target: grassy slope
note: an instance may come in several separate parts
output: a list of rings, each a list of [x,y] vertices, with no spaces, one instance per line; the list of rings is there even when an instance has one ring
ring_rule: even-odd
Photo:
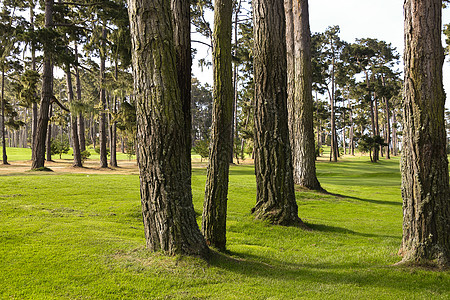
[[[401,241],[401,202],[398,160],[383,161],[375,165],[369,163],[365,157],[336,163],[318,163],[318,176],[324,188],[343,197],[307,192],[297,192],[300,216],[315,231],[305,232],[299,229],[273,226],[253,220],[249,212],[255,201],[255,183],[252,166],[237,166],[231,168],[228,220],[228,255],[215,254],[209,263],[193,258],[169,258],[145,251],[140,209],[138,175],[96,175],[68,174],[64,175],[27,173],[21,176],[0,176],[0,298],[37,299],[83,298],[106,299],[294,299],[302,298],[333,299],[357,298],[362,299],[448,299],[450,292],[450,273],[398,268],[389,266],[400,260],[396,254]],[[193,180],[194,206],[199,216],[201,211],[205,181],[205,169],[194,169]]]

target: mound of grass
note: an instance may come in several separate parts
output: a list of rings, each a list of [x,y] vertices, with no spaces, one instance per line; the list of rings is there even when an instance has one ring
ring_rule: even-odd
[[[318,164],[319,181],[330,194],[311,192],[297,192],[299,215],[314,231],[307,232],[297,228],[274,226],[253,219],[249,212],[255,203],[255,182],[253,166],[231,166],[227,230],[227,254],[214,253],[209,262],[189,257],[170,257],[146,251],[139,196],[139,179],[137,175],[50,174],[46,176],[30,173],[25,176],[0,176],[0,298],[29,299],[304,299],[447,299],[450,292],[450,273],[391,266],[401,259],[396,254],[401,242],[402,209],[398,160],[383,161],[375,165],[359,158],[335,163],[322,162]],[[205,168],[194,168],[192,182],[194,206],[200,221],[206,175]]]

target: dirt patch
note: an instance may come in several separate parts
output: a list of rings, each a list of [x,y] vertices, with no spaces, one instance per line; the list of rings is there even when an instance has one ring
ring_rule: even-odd
[[[99,168],[99,162],[95,161],[86,161],[82,168],[72,166],[73,162],[72,160],[56,160],[54,161],[46,162],[45,166],[53,171],[53,173],[59,174],[64,173],[96,174],[139,174],[139,170],[135,160],[127,161],[118,161],[118,168]],[[0,165],[0,175],[13,175],[23,173],[36,173],[31,171],[31,161],[13,161],[8,165]],[[40,171],[36,171],[37,174]]]

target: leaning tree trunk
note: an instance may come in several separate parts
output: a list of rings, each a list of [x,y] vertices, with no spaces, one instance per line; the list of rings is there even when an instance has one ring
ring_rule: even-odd
[[[133,65],[138,129],[138,149],[143,217],[147,247],[153,251],[161,250],[169,255],[182,254],[206,256],[209,252],[195,218],[190,180],[190,162],[186,154],[188,138],[186,134],[182,100],[177,80],[176,59],[171,19],[171,6],[169,0],[128,0],[128,6],[132,44]]]
[[[442,0],[406,0],[404,4],[405,26],[405,81],[403,105],[404,129],[402,156],[403,235],[402,246],[403,262],[426,263],[434,263],[441,267],[448,266],[450,259],[450,209],[448,161],[446,151],[446,138],[444,112],[446,96],[443,89],[442,74],[444,56],[441,40],[441,24]]]
[[[46,141],[45,148],[46,146],[46,160],[48,161],[52,161],[51,147],[52,137],[52,126],[51,122],[48,122],[48,126],[47,130]],[[52,115],[52,104],[50,104],[49,109],[49,114],[48,118],[50,119]]]
[[[286,103],[287,99],[286,31],[285,16],[283,2],[274,0],[257,0],[253,3],[254,33],[254,64],[255,96],[255,168],[257,188],[257,202],[252,211],[257,219],[264,219],[274,224],[287,225],[304,225],[298,215],[298,209],[295,198],[290,145],[289,138]]]
[[[51,61],[51,55],[48,51],[44,51],[42,78],[41,101],[37,126],[35,135],[33,139],[32,164],[31,168],[36,169],[44,167],[46,145],[47,129],[49,118],[49,108],[53,93],[53,88],[52,84],[53,78],[53,67]],[[53,0],[45,0],[45,29],[51,29],[53,25]]]
[[[215,0],[214,7],[213,56],[214,84],[213,98],[214,96],[213,111],[213,119],[209,160],[205,196],[202,219],[202,231],[208,245],[214,246],[220,250],[225,250],[226,240],[226,226],[227,204],[229,163],[229,159],[232,154],[231,148],[232,144],[233,106],[234,97],[233,93],[231,48],[232,18],[233,0]]]
[[[290,84],[288,86],[288,106],[290,134],[290,139],[292,151],[293,173],[294,183],[309,189],[322,189],[316,176],[315,159],[315,146],[313,124],[312,74],[311,55],[311,38],[309,24],[308,0],[285,0],[286,15],[287,41],[288,55],[293,57],[288,58],[288,80]]]
[[[73,159],[73,167],[82,167],[81,153],[80,149],[80,145],[78,137],[77,115],[75,111],[73,106],[70,115],[70,124],[72,136]],[[66,69],[66,76],[67,90],[68,100],[69,104],[73,104],[74,98],[72,79],[72,76],[70,70],[70,66],[71,65],[67,64]]]
[[[104,87],[105,82],[105,76],[106,44],[106,28],[103,27],[102,32],[101,50],[100,65],[100,101],[101,109],[100,113],[99,130],[99,135],[100,157],[100,168],[108,168],[107,153],[107,139],[106,124],[107,120],[106,113],[106,91]]]

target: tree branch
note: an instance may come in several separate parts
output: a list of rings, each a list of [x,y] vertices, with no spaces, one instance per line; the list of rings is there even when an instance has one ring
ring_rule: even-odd
[[[60,106],[60,108],[68,112],[70,112],[70,110],[64,106],[59,102],[55,96],[52,96],[52,99],[50,104],[55,103],[59,106]]]

